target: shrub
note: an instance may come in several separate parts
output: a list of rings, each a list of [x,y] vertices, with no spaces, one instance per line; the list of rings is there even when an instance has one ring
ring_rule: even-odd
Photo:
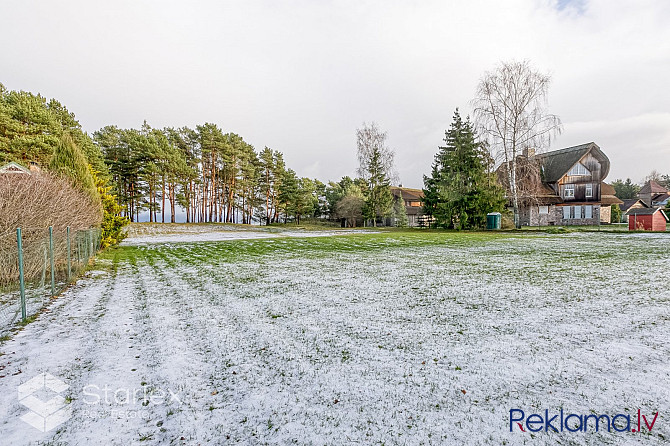
[[[16,228],[21,227],[25,247],[24,258],[24,267],[26,276],[31,277],[37,272],[32,269],[40,268],[43,263],[40,250],[31,248],[40,244],[45,237],[48,226],[53,226],[55,232],[63,234],[68,226],[74,231],[91,228],[100,224],[102,220],[102,212],[100,206],[85,193],[72,186],[71,180],[51,175],[45,172],[27,174],[0,174],[0,255],[0,284],[13,281],[17,275],[16,258]]]

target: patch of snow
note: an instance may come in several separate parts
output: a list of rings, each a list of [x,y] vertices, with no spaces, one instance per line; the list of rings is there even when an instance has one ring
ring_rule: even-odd
[[[131,250],[109,273],[83,279],[36,320],[2,346],[0,361],[0,437],[3,444],[285,444],[618,444],[663,445],[670,436],[665,410],[670,406],[670,293],[646,276],[651,271],[667,271],[670,264],[670,238],[623,237],[613,234],[577,234],[508,236],[500,234],[474,241],[457,234],[414,246],[393,235],[365,240],[355,237],[341,238],[342,248],[324,254],[292,237],[237,241],[241,244],[272,243],[274,251],[219,260],[226,244],[193,243],[184,251],[169,250],[170,244],[154,244],[151,249]],[[593,433],[509,432],[509,411],[512,407],[534,412],[565,410],[577,413],[661,412],[651,435],[608,432]],[[65,380],[73,418],[51,431],[41,433],[19,418],[28,411],[17,399],[17,386],[43,371]],[[85,393],[107,387],[112,392],[139,389],[140,401],[91,404]]]

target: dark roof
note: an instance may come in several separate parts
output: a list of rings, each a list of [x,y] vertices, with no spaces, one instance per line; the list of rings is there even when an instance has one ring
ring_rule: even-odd
[[[655,202],[663,202],[669,198],[670,198],[670,193],[666,193],[658,195],[654,197],[653,197],[652,201]]]
[[[625,212],[626,211],[628,211],[631,207],[637,203],[639,203],[645,207],[649,207],[643,200],[639,199],[624,199],[622,205],[620,205],[620,209]]]
[[[668,191],[663,187],[656,182],[652,180],[649,180],[640,190],[639,194],[667,193]]]
[[[602,180],[606,177],[609,172],[609,160],[595,143],[591,142],[585,144],[539,154],[534,156],[542,163],[543,181],[550,183],[557,182],[562,177],[584,156],[590,152],[594,152],[595,156],[601,160],[602,168]]]
[[[402,195],[403,200],[410,201],[423,201],[424,194],[422,190],[420,189],[405,188],[401,187],[392,186],[390,187],[392,195],[396,197]]]
[[[634,208],[629,210],[626,214],[630,216],[631,215],[652,215],[656,213],[657,212],[661,212],[667,222],[668,218],[668,217],[661,208]]]

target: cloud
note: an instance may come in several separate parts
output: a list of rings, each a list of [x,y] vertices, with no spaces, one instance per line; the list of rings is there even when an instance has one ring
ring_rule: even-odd
[[[62,100],[77,116],[86,130],[93,131],[107,124],[138,128],[145,118],[153,127],[195,125],[208,121],[240,134],[259,149],[266,145],[284,152],[288,164],[301,176],[311,175],[324,181],[355,173],[355,129],[365,121],[377,121],[389,134],[389,144],[397,151],[397,170],[404,185],[419,187],[456,107],[466,114],[479,77],[503,59],[530,60],[539,70],[553,74],[549,108],[567,123],[554,149],[570,142],[596,141],[612,159],[612,175],[640,178],[650,169],[669,164],[667,143],[670,127],[650,124],[669,110],[670,91],[665,84],[670,75],[670,3],[664,0],[635,2],[602,0],[580,1],[521,0],[453,2],[347,1],[198,1],[119,1],[103,4],[80,1],[50,2],[4,2],[0,9],[5,19],[0,35],[4,44],[0,50],[0,79],[8,88],[29,90]],[[623,134],[620,126],[623,121],[632,123]]]

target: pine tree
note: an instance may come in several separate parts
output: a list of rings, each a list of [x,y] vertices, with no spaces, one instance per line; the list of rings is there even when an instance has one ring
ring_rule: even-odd
[[[278,197],[277,198],[279,206],[284,213],[284,222],[286,223],[289,216],[296,216],[297,207],[296,204],[299,197],[299,181],[294,170],[293,169],[289,169],[283,172],[281,185],[279,187]]]

